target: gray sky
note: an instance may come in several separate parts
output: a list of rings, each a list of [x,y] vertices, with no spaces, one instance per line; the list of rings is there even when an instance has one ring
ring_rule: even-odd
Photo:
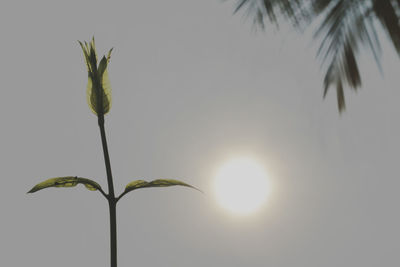
[[[81,51],[76,40],[88,40],[95,34],[98,52],[102,54],[115,47],[109,67],[110,80],[113,90],[113,107],[105,119],[116,190],[120,193],[126,184],[135,179],[179,178],[205,190],[205,195],[183,188],[143,190],[127,195],[118,205],[118,240],[119,266],[216,267],[266,267],[394,266],[399,264],[400,234],[398,162],[400,147],[399,63],[390,47],[384,55],[384,78],[367,59],[364,65],[364,87],[359,93],[347,92],[347,111],[339,117],[333,90],[323,102],[321,82],[323,76],[308,37],[289,34],[285,31],[280,35],[255,33],[242,16],[232,16],[232,5],[215,0],[123,1],[6,1],[0,4],[2,96],[0,100],[2,182],[0,198],[1,222],[0,261],[3,266],[109,266],[109,228],[107,203],[98,193],[87,191],[82,185],[72,189],[47,189],[32,195],[25,194],[34,184],[51,177],[72,175],[93,178],[106,188],[105,169],[96,117],[89,111],[85,95],[87,76]],[[213,196],[212,182],[217,168],[233,155],[253,156],[268,169],[274,188],[263,210],[249,217],[233,216],[219,207]]]

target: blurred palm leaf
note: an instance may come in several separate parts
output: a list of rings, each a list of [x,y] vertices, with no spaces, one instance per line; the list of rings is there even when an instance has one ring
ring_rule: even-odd
[[[101,186],[97,183],[89,179],[71,176],[66,176],[68,177],[61,177],[51,178],[44,181],[34,186],[28,193],[33,193],[46,188],[53,187],[74,187],[78,184],[83,184],[88,190],[93,191],[99,190],[102,191]]]
[[[283,1],[273,0],[240,0],[235,11],[247,7],[247,11],[251,13],[256,23],[263,28],[267,18],[272,24],[277,24],[277,15],[283,15],[284,19],[289,20],[294,26],[307,25],[316,18],[322,21],[315,33],[314,37],[321,40],[318,56],[326,67],[324,82],[324,98],[331,86],[335,86],[337,93],[338,107],[340,112],[345,109],[344,87],[348,87],[355,90],[361,86],[361,78],[357,58],[360,48],[365,47],[372,51],[376,61],[379,65],[381,49],[375,26],[380,25],[384,30],[400,56],[400,0],[287,0]]]
[[[308,11],[305,4],[303,4],[307,1],[295,0],[238,0],[234,13],[237,13],[239,10],[244,9],[247,15],[253,17],[253,22],[257,24],[263,28],[265,27],[265,20],[268,19],[270,23],[274,24],[278,27],[279,16],[282,15],[286,19],[292,22],[296,27],[305,18]]]
[[[108,113],[111,107],[111,86],[109,81],[107,67],[110,60],[112,49],[109,52],[107,56],[103,56],[99,64],[97,66],[97,61],[98,61],[94,37],[90,43],[84,42],[85,43],[79,42],[79,43],[83,51],[88,73],[87,96],[88,105],[94,114],[99,115],[104,115]]]

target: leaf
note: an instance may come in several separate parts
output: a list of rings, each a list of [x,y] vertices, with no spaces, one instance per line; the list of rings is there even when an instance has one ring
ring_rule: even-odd
[[[90,76],[88,77],[87,92],[87,101],[89,106],[93,113],[97,115],[102,114],[104,115],[108,113],[111,107],[111,85],[108,76],[107,65],[107,61],[106,57],[103,57],[99,65],[97,72],[97,81],[95,85]]]
[[[108,53],[107,58],[107,63],[109,63],[110,62],[111,54],[113,50],[113,48],[111,48]]]
[[[309,1],[289,0],[238,0],[235,8],[233,13],[237,13],[240,10],[245,10],[245,15],[253,17],[253,22],[259,26],[264,29],[265,25],[264,23],[267,18],[271,24],[278,26],[278,21],[279,15],[283,15],[284,18],[292,22],[294,26],[300,26],[301,19],[307,19],[308,10],[310,5]]]
[[[104,114],[108,113],[111,108],[112,99],[111,96],[111,85],[109,80],[108,71],[106,68],[105,71],[103,73],[101,80],[101,85],[103,89],[103,106]]]
[[[338,105],[339,112],[343,111],[345,108],[346,107],[344,94],[342,82],[339,80],[337,83],[336,89],[337,93],[337,97]]]
[[[33,193],[48,187],[74,187],[78,184],[83,184],[88,190],[93,191],[99,190],[102,191],[101,186],[97,183],[89,179],[73,176],[67,176],[65,177],[61,177],[51,178],[44,181],[34,186],[28,193]]]
[[[398,12],[400,10],[396,10],[396,5],[393,5],[392,1],[388,0],[375,0],[373,3],[373,10],[381,24],[383,28],[391,39],[392,43],[396,50],[399,55],[400,53],[400,29],[399,18],[400,16]]]
[[[108,77],[108,73],[107,68],[111,51],[111,49],[107,58],[104,56],[101,61],[99,65],[98,75],[99,75],[100,84],[102,88],[103,96],[103,108],[104,114],[108,113],[111,107],[111,85]]]
[[[149,182],[142,180],[136,180],[129,183],[127,185],[123,194],[125,194],[131,191],[142,188],[157,187],[164,187],[175,186],[179,185],[180,186],[184,186],[192,188],[201,192],[202,191],[198,189],[193,186],[178,180],[172,179],[158,179],[150,182]]]
[[[332,85],[336,87],[339,114],[345,110],[345,103],[344,88],[348,87],[356,91],[361,85],[361,78],[356,58],[359,48],[366,42],[375,55],[377,55],[376,47],[371,38],[370,33],[373,28],[371,28],[368,21],[365,16],[367,9],[358,8],[353,2],[345,0],[337,0],[326,12],[325,17],[318,29],[313,36],[317,38],[324,34],[317,54],[327,66],[324,81],[324,97],[326,97],[327,92]],[[323,8],[328,8],[324,3]]]
[[[108,77],[108,70],[107,72],[108,63],[110,60],[112,49],[110,49],[107,56],[103,56],[98,66],[97,65],[98,60],[95,46],[94,37],[89,44],[80,42],[79,43],[83,51],[88,72],[88,82],[86,91],[88,104],[92,112],[96,115],[104,115],[108,113],[111,107],[111,86]]]
[[[81,43],[83,42],[78,41],[81,47],[84,54],[86,66],[87,68],[87,70],[90,74],[91,69],[88,53],[86,47]]]

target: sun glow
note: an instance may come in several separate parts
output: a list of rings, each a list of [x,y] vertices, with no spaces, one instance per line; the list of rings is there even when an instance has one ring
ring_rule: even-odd
[[[225,163],[219,170],[216,176],[214,186],[217,202],[224,208],[234,213],[245,215],[253,213],[259,209],[266,201],[270,188],[270,187],[265,170],[254,160],[247,158],[238,158]]]

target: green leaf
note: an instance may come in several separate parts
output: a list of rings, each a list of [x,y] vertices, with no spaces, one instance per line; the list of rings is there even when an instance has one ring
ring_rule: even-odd
[[[201,192],[202,191],[198,189],[193,186],[178,180],[170,179],[158,179],[150,182],[149,182],[142,180],[136,180],[129,183],[127,185],[123,194],[125,194],[131,191],[142,188],[157,187],[164,187],[175,186],[179,185],[180,186],[184,186],[192,188]]]
[[[107,58],[107,63],[111,62],[110,61],[111,55],[113,48],[111,48],[108,53]]]
[[[83,184],[88,190],[93,191],[99,190],[102,191],[101,186],[97,183],[89,179],[85,178],[78,177],[72,176],[67,176],[65,177],[61,177],[51,178],[44,181],[34,186],[28,193],[33,193],[48,187],[74,187],[78,184]]]
[[[104,115],[108,113],[111,107],[111,86],[108,77],[108,73],[107,68],[110,60],[112,48],[108,53],[107,57],[104,55],[99,64],[97,65],[98,60],[95,46],[94,37],[90,43],[84,42],[86,43],[79,42],[83,52],[88,73],[87,98],[88,104],[92,112],[96,115]]]
[[[87,88],[87,101],[89,106],[93,113],[97,115],[102,114],[104,115],[108,113],[111,108],[111,87],[110,82],[108,77],[107,64],[107,60],[104,56],[99,65],[96,78],[97,82],[93,83],[92,79],[89,74]]]
[[[78,41],[81,47],[84,54],[86,66],[87,67],[87,71],[89,72],[91,71],[90,60],[89,62],[88,50],[87,52],[86,46],[83,45],[82,42]]]

